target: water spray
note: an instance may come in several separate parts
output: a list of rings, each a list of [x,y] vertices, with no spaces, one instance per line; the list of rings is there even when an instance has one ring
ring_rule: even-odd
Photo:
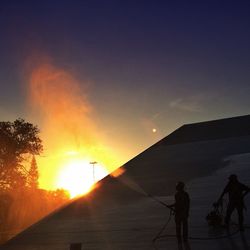
[[[112,173],[111,176],[115,177],[124,184],[135,191],[143,195],[152,199],[165,207],[166,207],[172,211],[173,211],[173,208],[162,201],[158,199],[154,196],[148,193],[137,183],[130,177],[124,174],[126,170],[122,167]]]

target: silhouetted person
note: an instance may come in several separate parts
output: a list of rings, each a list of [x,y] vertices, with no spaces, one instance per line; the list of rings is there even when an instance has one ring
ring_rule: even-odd
[[[233,174],[228,177],[229,181],[223,191],[217,203],[217,204],[221,204],[222,203],[222,199],[225,194],[228,193],[229,200],[226,213],[225,220],[225,226],[228,227],[232,212],[236,209],[238,213],[239,225],[240,230],[244,232],[243,221],[244,220],[243,213],[243,209],[245,208],[244,201],[244,197],[250,190],[247,186],[243,184],[238,181],[237,175]]]
[[[170,206],[174,209],[175,213],[176,233],[177,238],[180,243],[181,239],[181,230],[183,234],[183,240],[186,241],[188,240],[188,220],[190,204],[190,199],[188,193],[184,190],[185,184],[182,182],[178,182],[176,186],[175,202],[174,204]]]

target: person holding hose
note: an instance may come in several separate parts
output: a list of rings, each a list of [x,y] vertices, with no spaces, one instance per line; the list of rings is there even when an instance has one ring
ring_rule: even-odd
[[[243,224],[244,220],[243,213],[243,209],[245,208],[244,201],[244,197],[250,190],[250,188],[243,184],[238,181],[237,175],[233,174],[229,176],[229,180],[218,200],[216,204],[218,205],[222,204],[222,200],[224,195],[228,192],[229,201],[227,207],[226,214],[224,222],[225,223],[225,227],[228,227],[232,212],[236,209],[238,213],[239,225],[239,230],[244,232],[244,228]]]
[[[183,241],[187,243],[188,237],[188,221],[190,205],[190,201],[189,194],[184,190],[185,186],[186,185],[182,182],[178,182],[176,186],[175,201],[175,203],[169,206],[169,207],[173,209],[175,214],[176,234],[178,242],[181,242],[183,236]],[[182,234],[181,236],[181,232],[182,230]]]

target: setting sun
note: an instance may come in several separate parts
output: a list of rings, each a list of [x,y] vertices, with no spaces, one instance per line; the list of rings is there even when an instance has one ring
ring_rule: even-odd
[[[71,198],[88,193],[95,182],[95,181],[99,180],[105,176],[107,174],[103,167],[97,164],[94,166],[90,164],[90,162],[80,158],[73,158],[75,159],[70,159],[63,165],[58,177],[57,184],[58,187],[68,190],[70,194]]]

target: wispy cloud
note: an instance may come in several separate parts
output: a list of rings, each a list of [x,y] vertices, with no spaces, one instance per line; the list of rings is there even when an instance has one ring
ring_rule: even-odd
[[[170,102],[169,106],[174,109],[183,110],[181,111],[186,111],[194,113],[197,113],[202,112],[203,108],[202,107],[202,102],[203,98],[200,96],[195,96],[197,97],[182,98],[178,98]]]

